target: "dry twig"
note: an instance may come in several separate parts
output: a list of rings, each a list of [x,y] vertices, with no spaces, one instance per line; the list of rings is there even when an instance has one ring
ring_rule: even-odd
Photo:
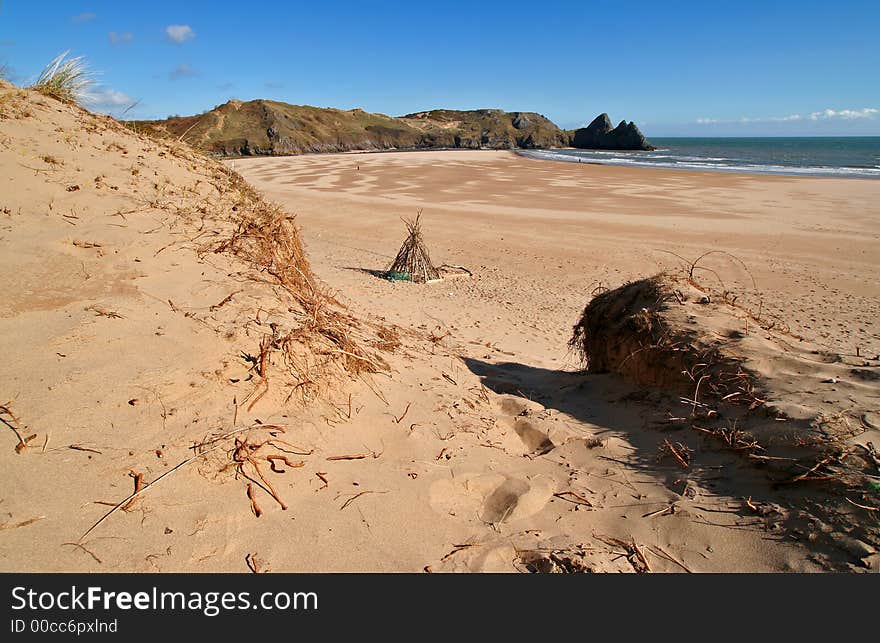
[[[348,506],[355,500],[367,494],[380,494],[389,493],[386,491],[377,491],[365,490],[354,495],[345,501],[341,507],[340,506],[340,511],[345,509]]]
[[[76,547],[88,554],[94,559],[97,563],[102,564],[103,562],[100,558],[82,544],[78,542],[66,542],[61,544],[64,546],[71,546]]]
[[[247,488],[247,495],[251,503],[251,507],[254,514],[258,519],[263,513],[256,500],[252,483],[248,483]]]
[[[134,497],[142,490],[144,486],[143,481],[143,474],[139,473],[129,472],[129,475],[133,478],[134,482]],[[130,501],[121,507],[123,511],[128,511],[137,498],[133,497]]]
[[[136,491],[116,504],[87,530],[82,535],[77,541],[80,542],[113,514],[130,501],[144,493],[149,489],[181,468],[219,448],[222,444],[218,444],[210,448],[182,461],[161,475],[151,482],[144,484],[141,489]]]
[[[554,492],[553,496],[574,504],[582,506],[593,507],[592,503],[585,497],[573,491],[564,491],[555,493]]]
[[[405,409],[403,413],[399,418],[395,416],[394,415],[394,419],[397,424],[400,424],[405,417],[409,410],[412,402],[408,402]]]

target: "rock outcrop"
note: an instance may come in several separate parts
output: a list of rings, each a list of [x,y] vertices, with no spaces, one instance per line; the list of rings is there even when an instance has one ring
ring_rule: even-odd
[[[586,127],[575,130],[571,140],[571,145],[576,148],[587,149],[632,150],[643,150],[648,151],[656,149],[646,139],[634,122],[621,121],[617,127],[613,127],[607,113],[602,113]]]

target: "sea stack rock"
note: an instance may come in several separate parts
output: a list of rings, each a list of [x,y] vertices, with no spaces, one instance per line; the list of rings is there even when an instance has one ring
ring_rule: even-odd
[[[606,113],[603,113],[598,116],[585,128],[576,129],[572,141],[572,146],[585,149],[607,149],[606,144],[608,136],[613,129],[610,119]]]
[[[613,127],[608,114],[602,113],[585,128],[580,128],[575,131],[571,141],[573,147],[584,149],[635,150],[651,151],[657,149],[651,145],[633,122],[621,121],[617,128]]]

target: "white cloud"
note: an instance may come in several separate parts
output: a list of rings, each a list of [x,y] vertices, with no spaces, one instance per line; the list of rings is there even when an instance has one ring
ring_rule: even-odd
[[[709,118],[697,118],[696,123],[700,125],[727,124],[776,123],[806,121],[873,119],[880,114],[880,108],[863,108],[861,109],[845,109],[841,110],[827,109],[806,114],[793,114],[785,116],[771,117],[743,117],[737,120],[728,120]]]
[[[818,120],[837,119],[851,120],[856,119],[871,119],[880,113],[880,109],[874,108],[864,108],[859,110],[846,109],[842,110],[826,109],[819,112],[814,112],[809,115],[809,119],[814,121]]]
[[[121,33],[112,31],[108,33],[108,38],[111,44],[123,44],[132,42],[134,38],[133,34],[130,32],[125,32]]]
[[[134,99],[122,92],[107,87],[92,91],[85,97],[84,102],[88,107],[94,111],[104,113],[109,113],[117,111],[130,106],[135,103]]]
[[[194,38],[196,34],[189,25],[170,25],[166,27],[165,32],[168,39],[179,44],[185,42]]]
[[[799,121],[804,119],[804,116],[796,114],[779,117],[763,117],[755,118],[743,117],[738,120],[732,122],[747,123],[769,123],[782,122]],[[715,121],[718,122],[725,122],[723,121]]]

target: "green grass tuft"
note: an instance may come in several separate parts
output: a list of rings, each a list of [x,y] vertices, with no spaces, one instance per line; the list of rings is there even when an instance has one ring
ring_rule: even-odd
[[[66,103],[78,103],[88,97],[90,88],[95,84],[94,75],[89,69],[83,57],[68,58],[69,51],[61,54],[51,61],[44,69],[37,80],[30,88],[43,94],[57,99]]]

